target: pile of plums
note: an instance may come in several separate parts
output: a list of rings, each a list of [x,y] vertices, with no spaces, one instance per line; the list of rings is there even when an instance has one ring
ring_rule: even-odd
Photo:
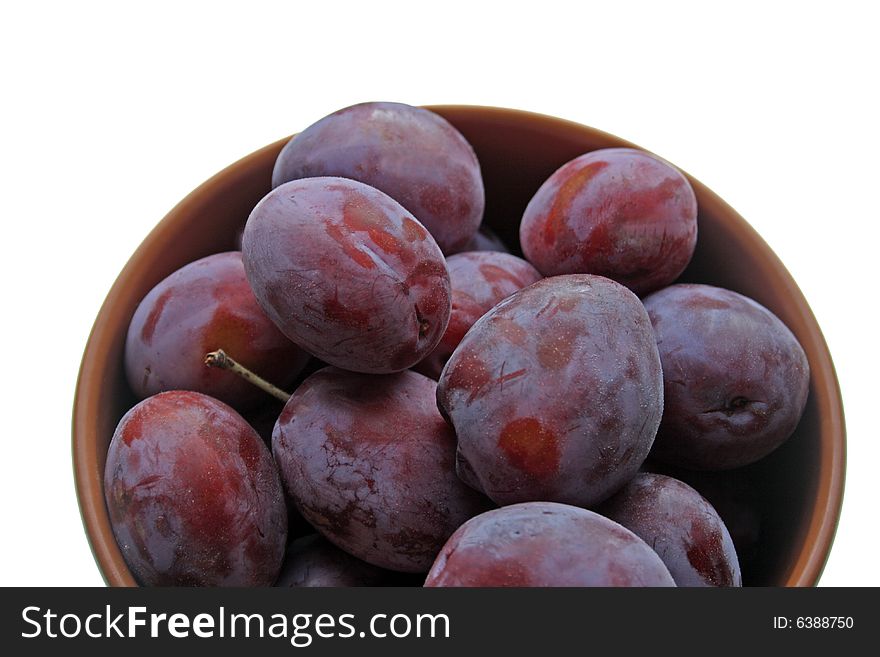
[[[144,585],[345,586],[421,583],[429,586],[738,586],[743,581],[734,540],[746,547],[752,536],[728,529],[708,500],[669,472],[734,470],[763,458],[791,436],[805,407],[810,370],[803,350],[788,328],[765,307],[733,291],[705,285],[673,283],[691,260],[697,239],[697,201],[687,178],[670,164],[646,152],[624,148],[591,151],[564,164],[538,189],[521,216],[519,257],[481,224],[485,193],[475,151],[450,123],[428,110],[392,103],[364,103],[328,115],[292,139],[277,158],[270,192],[252,209],[236,251],[214,254],[178,269],[147,294],[133,315],[125,346],[125,367],[131,390],[143,399],[120,420],[106,457],[105,494],[113,531],[132,574]],[[222,349],[232,369],[205,366],[206,354]],[[284,406],[239,376],[273,384]]]

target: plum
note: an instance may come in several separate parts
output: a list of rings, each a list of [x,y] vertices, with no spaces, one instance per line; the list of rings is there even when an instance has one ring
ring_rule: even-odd
[[[289,545],[281,573],[275,585],[277,587],[359,587],[380,585],[388,573],[376,567],[359,560],[336,547],[317,534],[310,534],[294,541]]]
[[[464,246],[477,230],[482,218],[485,196],[479,163],[471,146],[459,132],[441,116],[428,110],[398,103],[368,102],[345,108],[323,118],[291,139],[278,156],[272,176],[273,187],[301,178],[332,176],[353,179],[381,190],[399,202],[427,228],[444,251]]]
[[[435,400],[436,382],[411,370],[387,375],[367,375],[329,367],[314,373],[296,391],[285,406],[273,433],[273,450],[286,490],[304,518],[332,543],[358,558],[383,568],[405,572],[426,572],[440,548],[453,531],[466,520],[488,508],[488,502],[455,477],[455,437],[437,410]]]
[[[702,471],[679,468],[649,459],[643,466],[644,471],[669,476],[684,482],[695,490],[711,504],[725,525],[732,539],[741,568],[744,573],[754,565],[759,554],[764,531],[765,513],[761,499],[762,483],[753,470],[748,468],[729,470]]]
[[[442,252],[425,228],[391,197],[360,182],[338,178],[312,178],[286,183],[274,189],[256,205],[248,220],[243,239],[243,256],[246,275],[261,306],[278,327],[292,340],[323,361],[352,371],[385,373],[407,369],[431,352],[445,332],[451,310],[449,277]]]
[[[450,276],[452,295],[452,311],[446,331],[431,354],[416,366],[416,370],[437,380],[446,362],[470,327],[484,314],[499,302],[520,289],[540,280],[541,276],[530,264],[518,257],[505,253],[486,251],[472,251],[449,256],[446,261]]]
[[[506,298],[475,323],[450,358],[441,375],[438,388],[438,404],[455,429],[458,440],[458,472],[462,479],[501,505],[529,501],[555,501],[586,507],[604,500],[634,475],[650,450],[662,413],[663,384],[659,357],[648,317],[639,299],[626,288],[606,278],[589,275],[568,275],[544,279]]]
[[[613,148],[594,151],[580,156],[562,166],[542,185],[527,206],[520,227],[520,240],[524,256],[545,276],[578,273],[592,273],[612,278],[641,295],[668,285],[682,273],[693,255],[697,236],[697,204],[694,192],[685,176],[670,164],[651,154],[631,148]]]
[[[804,410],[808,394],[810,373],[806,355],[794,335],[774,314],[756,302],[733,291],[706,285],[681,284],[668,287],[647,297],[644,302],[655,331],[664,373],[665,409],[652,454],[657,460],[687,468],[710,470],[736,468],[759,460],[780,446],[794,431]]]
[[[192,390],[212,396],[243,411],[265,400],[265,395],[231,373],[205,367],[204,360],[206,353],[222,348],[234,358],[262,376],[284,386],[294,381],[309,357],[278,330],[261,309],[248,283],[240,252],[227,252],[204,257],[177,270],[155,286],[137,307],[127,333],[124,356],[125,369],[131,390],[141,399],[163,391],[178,389]]]
[[[617,493],[598,507],[596,511],[632,531],[653,548],[667,567],[677,586],[742,586],[739,562],[733,542],[726,526],[712,505],[695,490],[679,480],[659,474],[640,473]]]
[[[425,587],[594,587],[675,586],[669,571],[655,552],[641,539],[624,527],[591,511],[563,504],[544,502],[532,502],[511,505],[484,513],[469,520],[455,532],[441,550],[426,579]]]
[[[122,417],[110,442],[104,474],[104,489],[110,522],[123,557],[137,580],[146,585],[169,586],[270,586],[275,580],[281,567],[287,536],[287,513],[280,479],[269,450],[253,429],[231,407],[208,396],[192,391],[167,391],[143,400]]]

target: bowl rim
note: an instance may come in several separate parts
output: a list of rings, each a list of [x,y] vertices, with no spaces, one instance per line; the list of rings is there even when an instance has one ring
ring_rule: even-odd
[[[142,254],[161,241],[180,217],[212,196],[216,189],[230,185],[256,162],[279,150],[289,139],[289,135],[250,153],[222,169],[190,192],[165,215],[138,246],[118,275],[98,312],[84,350],[76,385],[73,407],[71,446],[76,494],[85,533],[97,565],[106,584],[114,586],[138,586],[126,565],[111,530],[103,493],[103,473],[98,470],[94,457],[97,452],[97,436],[87,430],[90,417],[95,417],[100,407],[100,374],[108,369],[109,353],[100,348],[113,334],[111,327],[123,290],[145,270],[149,263],[142,261]],[[807,333],[802,343],[810,358],[811,369],[818,374],[813,378],[819,425],[820,444],[818,484],[806,527],[806,538],[786,576],[783,586],[816,586],[828,558],[840,517],[845,485],[846,437],[842,397],[835,369],[825,339],[810,307],[791,275],[776,255],[746,220],[716,194],[692,176],[683,171],[701,198],[701,208],[714,215],[725,215],[736,224],[746,245],[758,254],[759,276],[775,279],[785,294],[783,303],[790,312],[803,318]],[[514,123],[520,126],[530,121],[540,123],[542,131],[565,136],[576,130],[600,139],[609,139],[643,150],[647,150],[607,132],[559,117],[517,109],[476,105],[443,104],[423,106],[440,114],[476,115],[495,124]]]

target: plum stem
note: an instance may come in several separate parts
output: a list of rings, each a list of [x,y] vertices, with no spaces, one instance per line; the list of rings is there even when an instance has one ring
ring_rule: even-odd
[[[214,367],[231,371],[243,379],[283,402],[287,402],[291,395],[270,383],[240,364],[225,353],[221,348],[217,350],[206,354],[204,361],[208,367]]]

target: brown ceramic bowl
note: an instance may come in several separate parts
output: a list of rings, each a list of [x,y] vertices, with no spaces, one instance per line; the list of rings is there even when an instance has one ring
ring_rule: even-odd
[[[743,568],[746,585],[815,586],[829,552],[840,512],[844,482],[845,434],[841,398],[834,369],[824,338],[800,290],[770,248],[736,212],[702,184],[691,178],[700,207],[697,253],[681,280],[719,285],[747,294],[772,310],[790,327],[803,345],[811,366],[811,389],[806,412],[793,438],[762,462],[731,475],[750,491],[755,516],[761,519],[758,546]],[[127,327],[138,302],[155,284],[180,266],[206,255],[233,248],[234,237],[259,199],[269,191],[273,162],[286,139],[270,145],[229,166],[190,193],[149,234],[118,277],[98,315],[85,351],[77,387],[73,419],[73,454],[77,492],[86,532],[101,572],[109,585],[136,585],[115,542],[104,501],[102,479],[107,447],[119,418],[136,402],[127,386],[123,369],[123,346]],[[481,163],[486,189],[486,222],[511,245],[518,244],[518,223],[527,202],[543,181],[564,162],[592,149],[633,145],[601,131],[556,118],[505,109],[461,106],[431,107],[455,125],[473,145]]]

